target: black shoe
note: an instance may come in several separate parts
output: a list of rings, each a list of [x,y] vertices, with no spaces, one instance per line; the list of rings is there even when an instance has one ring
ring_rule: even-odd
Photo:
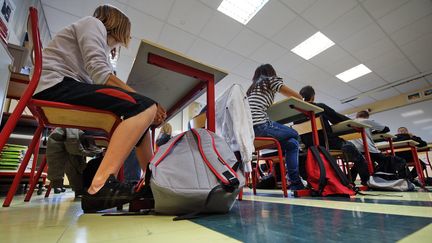
[[[55,188],[54,189],[54,193],[57,194],[65,192],[67,190],[63,187],[57,187]]]
[[[99,211],[115,207],[118,207],[130,202],[134,198],[134,194],[133,185],[119,182],[114,176],[115,175],[110,175],[102,188],[98,192],[94,194],[89,194],[86,190],[82,196],[81,205],[84,213],[95,213]]]
[[[151,199],[153,198],[153,194],[151,190],[151,188],[149,184],[145,184],[144,180],[142,179],[135,185],[134,190],[134,199]]]

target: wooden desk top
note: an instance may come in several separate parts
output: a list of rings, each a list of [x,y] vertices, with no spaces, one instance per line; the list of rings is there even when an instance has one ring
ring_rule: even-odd
[[[314,114],[318,114],[324,110],[319,107],[294,97],[290,97],[274,104],[267,110],[268,115],[271,120],[284,124],[304,118],[305,116],[303,113],[293,108],[297,107],[303,110],[316,112]]]
[[[419,144],[419,143],[413,140],[403,140],[405,141],[401,141],[393,142],[393,146],[396,150],[396,148],[400,148],[410,146],[414,146]],[[388,149],[390,148],[390,144],[387,142],[381,142],[383,143],[378,143],[377,142],[376,147],[381,150]]]
[[[10,81],[8,86],[7,97],[8,98],[19,99],[22,95],[27,87],[29,82],[29,75],[17,73],[11,73]]]
[[[332,125],[332,129],[333,133],[338,133],[353,132],[351,131],[355,128],[369,128],[372,126],[353,120],[347,120],[334,125]]]
[[[373,133],[372,138],[374,141],[377,140],[392,138],[393,138],[397,137],[393,135],[388,133],[383,133],[381,134],[374,134]]]
[[[196,69],[214,76],[215,85],[227,75],[226,72],[202,63],[187,57],[182,54],[146,40],[142,40],[135,60],[131,71],[128,78],[127,83],[139,93],[156,101],[164,106],[168,111],[188,95],[188,93],[203,81],[193,77],[189,76],[170,70],[149,63],[149,56],[156,55],[182,65]],[[196,93],[195,97],[188,97],[187,102],[183,103],[181,107],[176,107],[175,111],[170,114],[170,118],[180,111],[201,95],[205,93],[205,88]]]

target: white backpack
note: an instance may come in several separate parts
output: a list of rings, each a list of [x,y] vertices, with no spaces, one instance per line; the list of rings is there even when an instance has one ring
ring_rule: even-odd
[[[213,213],[227,213],[232,207],[238,194],[245,183],[243,172],[238,170],[240,166],[234,154],[224,139],[205,129],[192,129],[192,130],[182,133],[173,138],[167,143],[161,146],[150,163],[150,167],[152,174],[150,186],[152,190],[155,202],[155,212],[165,214],[177,215],[184,214]]]

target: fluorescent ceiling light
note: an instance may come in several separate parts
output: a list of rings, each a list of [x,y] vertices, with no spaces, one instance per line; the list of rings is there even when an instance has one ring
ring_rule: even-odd
[[[345,82],[347,82],[351,81],[355,79],[371,72],[371,70],[364,65],[362,64],[360,64],[356,66],[341,73],[337,75],[336,76],[336,77]]]
[[[403,117],[408,117],[422,114],[425,112],[422,110],[412,110],[414,111],[405,112],[400,115]]]
[[[322,52],[335,44],[334,42],[330,40],[330,39],[320,32],[318,32],[313,35],[292,49],[291,51],[305,59],[308,60],[318,54]]]
[[[432,122],[432,118],[429,118],[425,119],[419,120],[412,122],[415,124],[420,124],[430,122]]]
[[[428,127],[424,127],[421,129],[427,130],[432,129],[432,126],[426,126]]]
[[[219,6],[217,10],[225,14],[239,22],[245,25],[252,19],[255,15],[269,0],[223,0]]]

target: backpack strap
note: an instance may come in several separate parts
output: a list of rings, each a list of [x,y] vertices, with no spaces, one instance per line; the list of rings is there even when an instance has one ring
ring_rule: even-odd
[[[326,172],[325,168],[324,163],[321,158],[320,154],[317,147],[316,146],[312,146],[308,148],[311,152],[313,156],[319,167],[320,173],[319,182],[319,186],[318,191],[321,195],[327,183],[326,176]]]
[[[158,151],[155,155],[150,161],[151,164],[155,164],[154,165],[156,168],[160,162],[166,157],[173,148],[185,134],[187,132],[184,132],[180,134],[173,139],[172,139],[165,144],[164,147],[167,146],[166,150],[164,151]]]
[[[350,183],[348,179],[345,174],[341,171],[340,167],[339,167],[334,159],[330,154],[324,147],[320,146],[318,148],[320,151],[324,156],[331,166],[336,173],[340,180],[343,185],[347,187],[352,188]]]
[[[208,167],[221,182],[225,186],[223,186],[225,190],[229,191],[233,191],[238,187],[240,183],[238,177],[236,173],[225,161],[220,154],[216,147],[214,138],[212,134],[208,130],[204,129],[191,129],[192,133],[197,140],[198,149],[205,163]],[[207,151],[203,147],[203,140],[207,137],[208,141],[210,138],[212,150],[214,151],[216,156],[212,155]],[[206,131],[200,133],[199,131]]]

